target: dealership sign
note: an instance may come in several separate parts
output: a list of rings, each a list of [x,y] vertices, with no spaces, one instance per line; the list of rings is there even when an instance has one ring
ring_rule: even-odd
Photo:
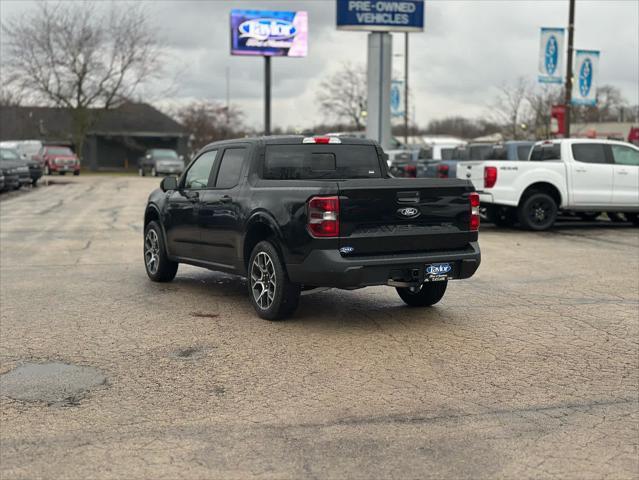
[[[231,14],[231,54],[238,55],[279,56],[302,57],[307,55],[308,21],[307,11],[278,11],[244,10],[232,9]]]
[[[576,50],[575,55],[575,64],[573,85],[572,92],[572,104],[581,105],[596,105],[597,101],[596,96],[596,87],[599,59],[599,51],[585,50]]]
[[[356,30],[394,32],[424,31],[424,0],[337,0],[337,28],[345,30]]]
[[[564,34],[564,28],[541,28],[540,45],[538,71],[538,81],[542,83],[563,83]]]

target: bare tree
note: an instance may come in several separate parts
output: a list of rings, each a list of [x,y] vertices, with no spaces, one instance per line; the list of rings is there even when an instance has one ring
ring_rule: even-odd
[[[544,84],[536,87],[529,90],[526,97],[530,108],[527,118],[525,121],[530,127],[536,138],[549,138],[551,135],[551,114],[552,106],[563,103],[563,93],[561,87],[553,85]]]
[[[120,6],[115,2],[107,5],[88,2],[61,3],[53,5],[43,1],[25,15],[3,22],[2,29],[5,54],[2,60],[2,67],[10,81],[21,91],[38,101],[69,109],[73,123],[72,137],[77,150],[81,154],[85,136],[96,119],[95,108],[110,109],[130,99],[140,84],[158,74],[159,60],[154,33],[141,6],[135,5]]]
[[[201,101],[203,102],[194,102],[179,109],[176,114],[177,119],[183,124],[191,135],[191,149],[195,151],[213,141],[242,136],[246,130],[243,121],[244,114],[240,109],[234,106],[227,107],[217,102]]]
[[[349,63],[342,63],[340,70],[327,79],[321,82],[317,97],[322,112],[329,117],[350,122],[354,128],[361,130],[364,126],[363,118],[367,108],[366,100],[367,96],[366,72],[363,66],[359,65],[355,66]]]
[[[499,87],[499,93],[492,106],[492,112],[493,116],[497,122],[504,125],[504,132],[506,136],[512,139],[517,139],[521,137],[523,119],[526,115],[528,106],[527,99],[528,92],[530,87],[528,83],[524,77],[520,77],[513,84],[505,84]]]
[[[593,106],[577,106],[573,107],[574,115],[574,121],[579,123],[619,121],[624,115],[627,102],[618,88],[611,85],[604,84],[597,88],[596,97],[597,103]]]

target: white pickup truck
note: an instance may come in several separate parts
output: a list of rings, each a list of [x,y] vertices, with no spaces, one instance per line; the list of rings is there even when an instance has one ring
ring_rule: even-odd
[[[639,224],[639,148],[628,143],[608,140],[578,139],[562,139],[538,142],[532,147],[528,161],[508,161],[494,160],[459,162],[456,177],[471,180],[480,195],[481,206],[485,207],[488,220],[500,225],[512,225],[518,221],[523,228],[535,230],[545,230],[552,226],[560,210],[574,212],[583,217],[596,216],[601,212],[621,213],[635,225]]]

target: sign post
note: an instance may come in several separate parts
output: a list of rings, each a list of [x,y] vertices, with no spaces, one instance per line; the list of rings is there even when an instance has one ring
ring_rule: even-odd
[[[271,56],[302,57],[307,56],[308,24],[308,16],[306,11],[270,11],[233,9],[230,16],[231,38],[231,55],[264,56],[264,135],[270,135],[271,129]]]
[[[389,32],[422,32],[424,25],[424,0],[337,0],[337,28],[343,30],[369,31],[368,43],[367,86],[367,118],[366,135],[380,143],[384,149],[389,149],[391,140],[391,78],[392,38]]]

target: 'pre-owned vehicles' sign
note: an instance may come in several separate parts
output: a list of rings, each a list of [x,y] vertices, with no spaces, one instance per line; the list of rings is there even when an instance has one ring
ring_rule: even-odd
[[[231,54],[238,55],[280,56],[302,57],[307,55],[308,20],[307,12],[247,10],[233,9],[231,13],[230,21],[231,25]]]
[[[424,23],[424,0],[337,0],[337,28],[347,30],[390,31],[423,31]]]

